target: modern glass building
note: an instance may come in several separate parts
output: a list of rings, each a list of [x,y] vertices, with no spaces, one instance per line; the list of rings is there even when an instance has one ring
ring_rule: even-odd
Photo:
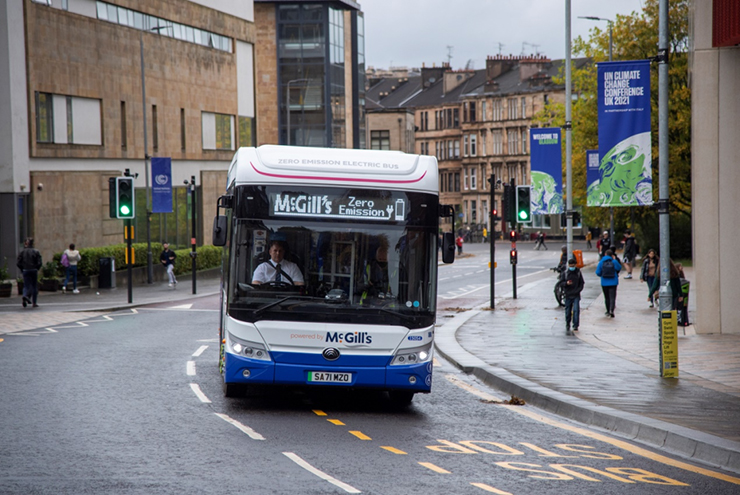
[[[364,37],[364,20],[358,3],[351,1],[255,1],[257,23],[263,26],[269,23],[274,8],[274,40],[264,39],[263,34],[271,37],[273,29],[262,29],[258,34],[259,42],[274,43],[277,62],[274,68],[276,81],[275,104],[271,109],[268,101],[260,109],[258,126],[262,131],[260,144],[269,142],[303,146],[357,148],[365,148],[364,99],[365,84]],[[259,55],[257,72],[271,76],[269,56],[265,54],[264,65],[260,66]],[[271,121],[277,121],[276,133],[269,129]],[[278,119],[269,119],[269,113],[278,111]]]

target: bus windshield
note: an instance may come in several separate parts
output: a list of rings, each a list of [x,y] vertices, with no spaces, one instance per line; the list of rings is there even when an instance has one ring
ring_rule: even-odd
[[[357,203],[363,200],[366,211],[340,218],[328,208],[308,214],[274,214],[279,209],[272,197],[283,198],[286,193],[262,186],[239,188],[230,257],[228,312],[233,318],[250,322],[262,320],[309,321],[356,324],[363,323],[388,324],[416,328],[433,325],[436,307],[437,250],[438,232],[424,220],[428,216],[436,221],[437,203],[433,195],[341,190],[328,194],[323,189],[320,197],[333,199],[336,212],[347,212],[336,208],[341,198]],[[388,210],[388,217],[369,219],[355,217],[376,214],[366,208],[369,203],[381,213]],[[392,204],[397,210],[403,207],[403,215],[395,216],[387,206]],[[301,193],[310,198],[313,192],[302,188]]]

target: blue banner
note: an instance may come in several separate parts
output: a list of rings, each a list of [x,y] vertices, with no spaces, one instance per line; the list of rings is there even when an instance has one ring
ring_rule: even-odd
[[[152,213],[173,213],[172,202],[172,188],[171,157],[151,157],[151,163],[152,185]]]
[[[563,212],[562,172],[561,128],[531,128],[530,133],[530,151],[532,186],[532,198],[531,202],[533,215],[550,214],[559,214]]]
[[[586,150],[586,185],[588,191],[592,185],[598,186],[600,178],[599,167],[600,166],[598,150]],[[586,206],[602,206],[599,204],[592,204],[591,200],[592,200],[591,196],[587,196],[587,202]]]
[[[651,102],[650,97],[650,61],[603,62],[598,64],[598,127],[600,164],[598,182],[589,181],[587,203],[591,206],[632,206],[652,204]]]

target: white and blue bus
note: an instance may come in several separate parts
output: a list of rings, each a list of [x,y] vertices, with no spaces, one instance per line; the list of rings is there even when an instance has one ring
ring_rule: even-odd
[[[224,246],[222,296],[220,329],[223,387],[225,396],[240,395],[249,384],[260,384],[373,388],[388,391],[393,401],[408,404],[415,394],[431,391],[439,248],[445,263],[454,261],[454,241],[451,233],[439,234],[439,217],[452,215],[452,207],[439,204],[437,159],[398,152],[294,147],[269,145],[238,150],[229,168],[226,195],[220,197],[213,232],[213,244]]]

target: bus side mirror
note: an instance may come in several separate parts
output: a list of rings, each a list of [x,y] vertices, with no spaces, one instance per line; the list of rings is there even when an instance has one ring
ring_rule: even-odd
[[[454,234],[450,232],[443,233],[442,254],[442,258],[444,263],[448,264],[454,262],[455,256],[455,248],[456,250]]]
[[[213,225],[212,242],[213,246],[225,246],[227,239],[227,216],[223,215],[217,215],[214,219]]]

